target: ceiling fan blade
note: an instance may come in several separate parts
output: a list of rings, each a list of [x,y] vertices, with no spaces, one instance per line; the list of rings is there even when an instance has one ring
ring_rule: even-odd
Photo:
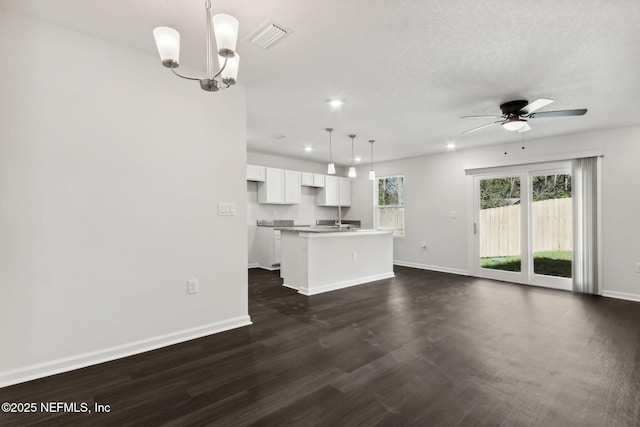
[[[530,114],[554,102],[554,100],[550,99],[541,98],[534,101],[522,108],[522,110],[527,112],[527,114]]]
[[[529,115],[528,118],[541,117],[549,117],[572,116],[581,116],[587,113],[587,109],[575,109],[571,110],[563,110],[553,111],[534,113]]]
[[[496,124],[501,123],[501,121],[497,121],[495,122],[489,123],[463,132],[463,134],[465,134],[479,130]]]
[[[478,118],[489,119],[493,118],[496,119],[504,117],[499,115],[498,116],[494,115],[474,115],[472,116],[461,116],[461,118]]]
[[[517,131],[519,133],[523,133],[532,130],[532,129],[528,123],[522,127],[522,128]]]

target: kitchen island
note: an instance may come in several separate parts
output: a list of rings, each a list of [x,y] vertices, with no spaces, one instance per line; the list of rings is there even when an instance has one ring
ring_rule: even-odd
[[[330,227],[282,227],[281,232],[281,276],[284,282],[283,286],[294,289],[304,295],[312,295],[388,278],[394,277],[393,268],[393,240],[391,231],[367,230],[347,230]]]

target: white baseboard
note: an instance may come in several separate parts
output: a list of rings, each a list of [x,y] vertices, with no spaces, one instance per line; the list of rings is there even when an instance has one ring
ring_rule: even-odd
[[[254,268],[259,268],[259,264],[257,263],[249,263],[248,266],[249,269]]]
[[[603,290],[601,294],[602,296],[607,297],[620,299],[633,301],[640,302],[640,296],[639,294],[635,294],[620,292]]]
[[[302,287],[299,289],[299,293],[308,296],[314,295],[331,291],[336,290],[367,283],[374,281],[395,277],[395,273],[391,272],[389,273],[383,273],[375,275],[360,278],[356,279],[333,283],[325,285],[313,287],[310,291],[308,287]]]
[[[468,270],[456,269],[452,268],[435,266],[417,263],[394,260],[393,263],[395,265],[408,267],[420,269],[429,270],[446,273],[468,276],[470,275]]]
[[[44,377],[74,370],[85,367],[126,357],[202,337],[252,324],[249,315],[234,318],[202,326],[171,333],[112,347],[46,362],[6,371],[0,373],[0,388]]]
[[[282,286],[298,291],[299,289],[299,288],[289,285],[285,283],[283,283]]]

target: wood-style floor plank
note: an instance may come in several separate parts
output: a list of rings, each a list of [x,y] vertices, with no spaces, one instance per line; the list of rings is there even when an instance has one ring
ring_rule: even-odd
[[[58,413],[12,414],[0,413],[0,426],[60,425],[277,426],[394,425],[464,426],[471,425],[535,426],[640,426],[640,303],[583,295],[395,266],[395,278],[309,297],[282,286],[278,273],[253,268],[249,274],[249,309],[253,325],[103,364],[0,389],[0,402],[97,402],[110,405],[111,413]]]

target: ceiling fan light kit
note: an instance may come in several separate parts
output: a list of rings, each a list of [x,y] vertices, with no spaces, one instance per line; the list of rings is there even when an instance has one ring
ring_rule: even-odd
[[[180,36],[178,31],[168,27],[157,27],[153,31],[156,44],[163,65],[169,68],[177,76],[189,80],[197,80],[203,90],[212,92],[228,88],[236,83],[239,64],[239,56],[236,52],[236,48],[239,24],[235,17],[224,14],[218,14],[211,18],[211,0],[206,0],[205,4],[207,28],[206,48],[207,52],[207,76],[203,78],[190,77],[178,73],[175,69],[179,67]],[[212,32],[214,33],[217,50],[218,61],[220,69],[216,74],[213,70],[213,56],[211,47],[212,37]]]
[[[525,127],[526,124],[527,126],[527,121],[519,118],[517,117],[511,117],[502,123],[502,127],[510,131],[518,131]]]
[[[472,116],[462,116],[462,118],[491,118],[500,120],[486,124],[468,130],[462,133],[464,134],[472,132],[492,126],[499,123],[506,130],[522,133],[532,129],[525,118],[528,119],[550,117],[573,116],[580,116],[586,114],[587,109],[560,110],[556,111],[540,112],[536,111],[554,102],[552,99],[542,98],[530,103],[525,100],[518,100],[506,102],[500,105],[502,116],[490,116],[486,115]]]

